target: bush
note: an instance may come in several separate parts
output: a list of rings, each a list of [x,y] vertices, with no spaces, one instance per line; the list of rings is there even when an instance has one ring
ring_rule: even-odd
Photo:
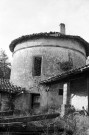
[[[89,117],[87,116],[82,115],[78,114],[74,115],[73,113],[71,114],[65,115],[65,116],[61,118],[60,116],[54,119],[46,119],[45,117],[45,120],[38,121],[34,122],[32,122],[36,128],[38,127],[42,128],[43,132],[42,135],[89,135]],[[50,132],[50,127],[52,130],[51,134]]]

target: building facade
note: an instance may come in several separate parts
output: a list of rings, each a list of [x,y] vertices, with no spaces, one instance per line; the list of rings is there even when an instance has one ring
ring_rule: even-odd
[[[22,93],[18,99],[18,96],[15,100],[15,105],[17,109],[21,109],[21,106],[23,106],[23,109],[26,110],[26,108],[24,108],[24,103],[28,104],[29,108],[29,110],[34,110],[34,112],[39,113],[42,111],[46,112],[45,111],[49,108],[54,108],[56,103],[57,109],[62,105],[63,101],[63,84],[61,83],[54,86],[54,91],[52,91],[48,92],[50,88],[44,88],[44,86],[39,86],[39,83],[42,81],[57,75],[73,69],[79,68],[86,65],[86,57],[88,56],[89,52],[89,45],[85,40],[78,36],[65,35],[65,29],[64,24],[60,24],[61,29],[61,33],[57,32],[44,33],[40,33],[31,35],[23,36],[13,41],[10,45],[10,49],[13,53],[13,60],[12,64],[11,77],[10,79],[12,83],[18,86],[26,88],[27,94],[28,95],[22,96],[26,93]],[[17,100],[19,104],[17,108]]]
[[[73,105],[76,109],[80,110],[79,109],[81,110],[83,106],[84,106],[84,107],[88,112],[89,114],[89,65],[87,65],[85,66],[77,69],[73,69],[60,75],[58,75],[47,80],[45,80],[39,83],[46,88],[46,87],[48,88],[49,86],[49,92],[52,91],[54,91],[54,87],[60,85],[58,84],[63,83],[63,101],[62,99],[63,103],[62,103],[64,106],[69,105]],[[74,103],[73,101],[75,97],[76,99],[76,100]],[[66,95],[65,93],[66,91]]]

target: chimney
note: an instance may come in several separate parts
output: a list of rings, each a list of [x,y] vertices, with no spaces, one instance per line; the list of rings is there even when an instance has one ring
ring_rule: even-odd
[[[65,25],[66,24],[62,23],[60,25],[60,33],[65,35]]]

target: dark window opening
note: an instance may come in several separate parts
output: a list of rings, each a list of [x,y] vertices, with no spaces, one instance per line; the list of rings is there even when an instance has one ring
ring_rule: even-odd
[[[63,95],[63,89],[59,89],[59,95]]]
[[[34,57],[33,70],[33,76],[40,76],[41,74],[41,69],[42,57]]]
[[[32,108],[38,108],[40,105],[40,94],[32,94],[32,106],[31,104]]]

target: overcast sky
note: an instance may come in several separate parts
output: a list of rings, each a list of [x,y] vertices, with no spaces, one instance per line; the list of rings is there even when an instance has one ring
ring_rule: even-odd
[[[9,44],[10,44],[12,40],[21,36],[24,35],[41,32],[60,31],[59,26],[60,23],[65,23],[66,27],[66,34],[74,35],[78,35],[85,39],[85,40],[89,42],[89,0],[0,0],[0,48],[2,48],[6,50],[6,52],[11,59],[11,53],[9,50]]]

